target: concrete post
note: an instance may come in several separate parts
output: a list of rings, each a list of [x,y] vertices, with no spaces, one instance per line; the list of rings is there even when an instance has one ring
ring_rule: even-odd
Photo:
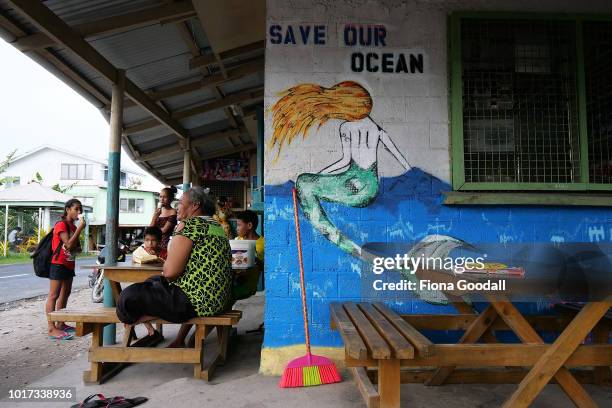
[[[38,232],[37,243],[40,243],[41,236],[42,220],[42,208],[39,207],[38,212]]]
[[[51,212],[50,207],[44,207],[44,216],[43,218],[44,222],[43,226],[44,225],[45,230],[50,230],[51,226]]]
[[[7,250],[8,242],[7,244],[8,226],[8,225],[9,205],[7,204],[5,207],[5,214],[4,233],[4,257],[8,256],[7,255]]]
[[[123,107],[125,84],[125,70],[117,70],[117,77],[112,89],[108,167],[107,196],[106,227],[106,236],[105,245],[107,249],[107,254],[105,262],[106,265],[116,265],[118,254],[117,244],[118,240],[119,199],[120,185],[120,165],[121,143],[123,124]],[[105,345],[115,344],[116,340],[116,326],[114,324],[104,327],[103,341]],[[111,287],[109,281],[105,279],[104,284],[104,306],[109,307],[115,306]]]
[[[84,231],[85,235],[84,246],[83,250],[86,255],[90,250],[89,245],[89,235],[90,231],[89,224],[89,220],[88,213],[84,212],[84,218],[85,222],[86,222]]]
[[[264,182],[263,178],[264,174],[264,148],[265,150],[264,141],[264,113],[262,107],[258,107],[257,110],[257,166],[257,177],[258,199],[259,203],[263,203],[264,199],[264,188],[263,190]]]
[[[184,152],[183,175],[183,193],[187,191],[190,187],[191,175],[191,147],[189,141],[187,141],[186,146]]]

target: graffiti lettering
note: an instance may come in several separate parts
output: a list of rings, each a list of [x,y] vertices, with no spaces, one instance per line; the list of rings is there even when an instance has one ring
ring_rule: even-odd
[[[369,53],[365,54],[360,52],[351,53],[351,70],[354,72],[361,72],[365,71],[370,72],[397,73],[423,73],[423,54],[409,54],[407,59],[405,53],[382,53],[381,55],[374,53]]]
[[[344,44],[347,46],[382,46],[382,47],[386,46],[385,38],[387,33],[385,27],[380,25],[374,26],[369,25],[365,26],[356,26],[351,24],[344,27]]]
[[[299,25],[296,29],[291,25],[287,25],[284,31],[281,25],[275,24],[270,26],[268,32],[268,37],[271,44],[276,44],[295,45],[299,43],[305,45],[311,42],[316,45],[325,45],[326,41],[326,25]]]

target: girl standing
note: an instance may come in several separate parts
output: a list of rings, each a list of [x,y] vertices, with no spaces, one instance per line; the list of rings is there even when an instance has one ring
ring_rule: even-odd
[[[65,203],[64,213],[60,221],[56,223],[53,229],[52,246],[53,254],[49,273],[50,289],[45,309],[46,313],[65,308],[71,292],[75,266],[75,256],[80,248],[79,236],[85,226],[85,221],[82,215],[82,206],[80,201],[72,198]],[[73,339],[74,328],[62,322],[48,322],[48,334],[51,339],[60,340],[69,340]],[[78,227],[74,224],[76,220],[80,220]]]
[[[154,214],[150,224],[151,227],[157,227],[161,229],[162,233],[162,237],[160,245],[160,250],[159,257],[166,260],[168,244],[173,231],[177,223],[177,211],[171,207],[171,204],[174,200],[177,189],[174,185],[170,187],[167,187],[161,190],[159,205]]]

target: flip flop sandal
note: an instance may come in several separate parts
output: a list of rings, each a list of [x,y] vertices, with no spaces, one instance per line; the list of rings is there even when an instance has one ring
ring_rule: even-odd
[[[106,407],[110,402],[104,395],[100,394],[92,394],[85,399],[80,403],[72,405],[70,408],[99,408]],[[99,399],[93,399],[97,397]]]
[[[137,406],[142,404],[148,401],[148,398],[144,397],[126,398],[119,396],[115,396],[117,397],[113,397],[105,407],[106,408],[129,408]]]
[[[76,331],[75,327],[74,327],[64,324],[62,328],[63,331],[70,333],[74,333]]]
[[[48,335],[49,339],[56,340],[64,341],[65,340],[72,340],[74,339],[74,335],[66,332],[65,331],[60,335],[56,336]]]

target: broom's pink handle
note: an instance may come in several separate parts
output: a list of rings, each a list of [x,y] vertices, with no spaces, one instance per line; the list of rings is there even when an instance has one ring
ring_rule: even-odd
[[[306,299],[306,293],[303,264],[301,240],[298,213],[297,190],[293,187],[292,191],[294,210],[294,219],[296,230],[296,234],[300,275],[300,281],[302,305],[306,346],[307,354],[310,355],[310,340],[308,322],[308,317]]]

